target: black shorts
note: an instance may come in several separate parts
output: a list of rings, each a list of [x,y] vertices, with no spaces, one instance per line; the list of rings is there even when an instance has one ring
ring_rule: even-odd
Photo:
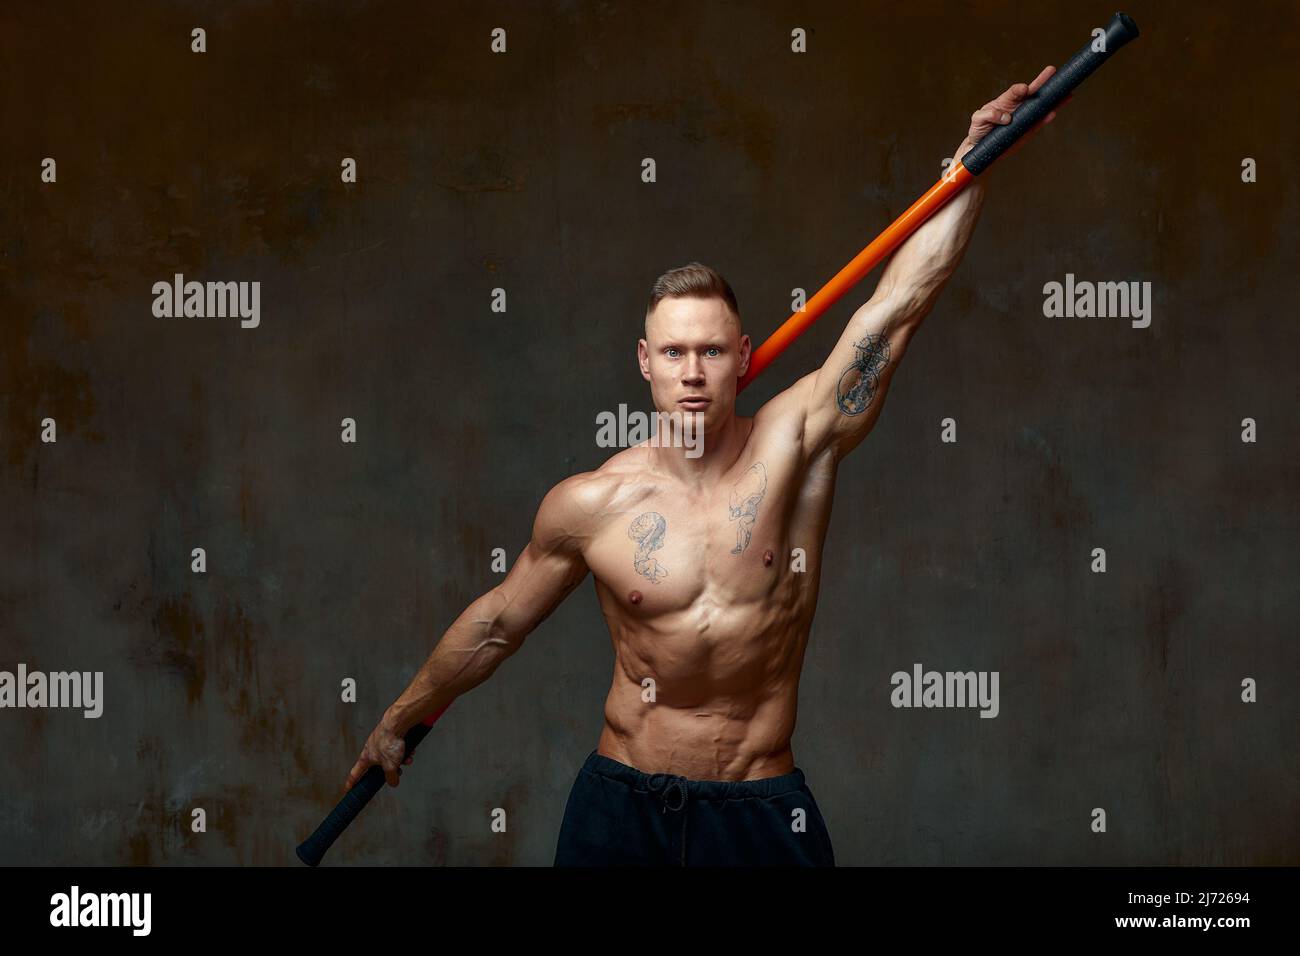
[[[587,758],[569,795],[559,836],[554,866],[835,866],[833,850],[825,822],[799,768],[780,776],[737,782],[697,780],[666,773],[648,774],[593,751]]]

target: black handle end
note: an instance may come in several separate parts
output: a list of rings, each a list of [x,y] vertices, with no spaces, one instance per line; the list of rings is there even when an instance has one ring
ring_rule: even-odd
[[[1008,124],[993,129],[962,157],[961,163],[972,175],[979,175],[1066,98],[1089,76],[1122,47],[1138,37],[1137,24],[1125,14],[1117,12],[1098,37],[1096,30],[1086,44],[1054,73],[1036,92],[1028,96],[1014,112]]]
[[[333,844],[370,801],[385,786],[385,776],[382,766],[372,765],[344,796],[311,836],[297,847],[296,852],[299,859],[308,866],[316,867]],[[421,723],[407,731],[405,738],[405,757],[413,754],[416,748],[430,731],[432,725]]]
[[[1122,12],[1117,12],[1107,26],[1105,32],[1107,50],[1114,51],[1140,36],[1138,26],[1133,19]]]

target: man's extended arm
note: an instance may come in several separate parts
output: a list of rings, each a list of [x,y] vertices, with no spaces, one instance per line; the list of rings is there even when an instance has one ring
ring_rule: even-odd
[[[983,202],[984,184],[976,178],[921,226],[895,252],[888,261],[873,296],[855,312],[824,365],[768,404],[794,406],[804,414],[803,447],[810,457],[829,450],[840,457],[858,445],[877,421],[890,380],[912,337],[958,265],[971,238]],[[1016,84],[972,115],[970,129],[951,161],[955,163],[990,130],[1006,123],[1017,106],[1051,77],[1055,69],[1047,66],[1031,84]],[[1050,122],[1053,112],[1042,123]]]
[[[525,638],[583,581],[589,571],[582,556],[581,525],[584,518],[574,499],[583,476],[575,476],[552,488],[539,507],[530,541],[503,581],[469,605],[448,629],[405,691],[387,710],[367,742],[345,785],[350,789],[372,763],[383,765],[388,784],[397,786],[398,767],[404,758],[403,736],[408,729],[490,677],[499,665],[521,647]]]

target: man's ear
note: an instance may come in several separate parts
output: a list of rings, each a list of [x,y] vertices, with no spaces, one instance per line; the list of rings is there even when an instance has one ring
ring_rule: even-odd
[[[643,338],[638,341],[638,362],[642,376],[646,381],[650,381],[649,363],[648,356],[648,342]]]
[[[738,378],[744,376],[748,370],[751,354],[751,341],[749,336],[746,334],[741,336],[739,348],[740,350],[740,362],[738,374]]]

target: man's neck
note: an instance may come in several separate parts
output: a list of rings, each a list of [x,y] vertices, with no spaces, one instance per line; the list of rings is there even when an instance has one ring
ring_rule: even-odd
[[[688,487],[701,490],[714,484],[733,466],[745,448],[752,426],[752,419],[741,420],[733,413],[725,422],[713,430],[696,436],[700,454],[690,458],[686,452],[694,450],[668,444],[647,448],[656,469],[667,473]]]

